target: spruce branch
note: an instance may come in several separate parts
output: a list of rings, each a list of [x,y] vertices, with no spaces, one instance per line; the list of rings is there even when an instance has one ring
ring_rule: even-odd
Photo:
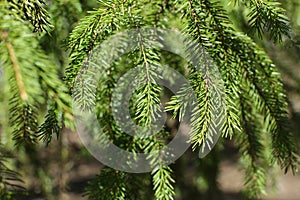
[[[266,165],[270,159],[264,155],[264,149],[272,149],[272,156],[283,168],[295,170],[297,161],[297,151],[287,126],[288,121],[286,97],[282,84],[281,78],[275,67],[265,53],[248,37],[237,32],[228,18],[228,14],[220,6],[218,2],[206,0],[197,1],[193,0],[179,0],[175,2],[158,2],[140,1],[133,6],[133,2],[111,1],[103,3],[101,8],[94,11],[82,20],[72,34],[69,41],[69,48],[71,49],[70,66],[67,70],[66,79],[72,89],[75,79],[83,75],[85,71],[85,64],[89,62],[97,65],[88,59],[92,49],[118,31],[150,25],[168,27],[168,24],[162,22],[169,13],[174,14],[172,9],[177,9],[176,16],[181,14],[182,24],[184,24],[183,32],[190,36],[207,50],[209,56],[205,56],[203,50],[195,53],[203,56],[205,72],[209,70],[208,58],[212,57],[217,65],[224,81],[225,90],[219,91],[219,84],[209,79],[212,74],[198,73],[190,67],[187,73],[197,96],[200,109],[193,109],[193,128],[191,140],[194,148],[203,145],[205,140],[210,140],[216,129],[208,133],[208,129],[213,117],[221,117],[217,115],[212,116],[216,111],[225,110],[225,123],[212,125],[216,127],[221,126],[223,137],[236,138],[246,172],[246,180],[245,187],[250,198],[258,198],[264,191],[266,180]],[[162,57],[163,53],[152,49],[147,49],[144,45],[144,37],[140,35],[136,38],[129,38],[140,43],[140,48],[127,55],[128,63],[120,59],[110,66],[103,61],[100,71],[102,75],[97,85],[97,95],[92,97],[100,101],[95,105],[99,122],[104,127],[104,131],[114,143],[127,150],[134,152],[148,152],[153,154],[148,158],[156,168],[152,173],[153,188],[157,199],[172,199],[174,194],[172,171],[161,163],[159,159],[161,155],[157,155],[156,150],[164,146],[169,136],[164,133],[159,133],[159,138],[151,137],[144,141],[123,135],[111,114],[112,110],[111,106],[112,90],[119,76],[137,64],[142,73],[136,78],[144,80],[146,84],[135,91],[130,106],[131,113],[136,123],[147,128],[155,116],[159,115],[160,111],[155,105],[160,103],[159,94],[162,90],[150,80],[157,78],[157,74],[152,71],[150,65],[159,69],[162,59],[156,59]],[[252,9],[264,9],[262,14],[255,11],[251,22],[254,28],[269,29],[271,37],[275,40],[280,40],[282,34],[287,34],[285,17],[280,16],[282,12],[275,9],[271,4],[260,1],[250,1],[248,6]],[[181,119],[185,107],[184,102],[188,95],[179,95],[171,98],[166,109]],[[220,102],[220,108],[213,105],[214,96],[209,92],[211,90],[224,97]],[[115,191],[123,191],[118,198],[122,198],[128,194],[120,183],[120,188],[114,187]],[[103,180],[97,180],[102,192],[108,190]],[[144,12],[140,8],[148,8],[149,5],[156,5],[155,9]],[[187,47],[187,52],[195,52],[195,47],[191,45]],[[270,138],[272,144],[266,144],[262,141],[266,138]],[[273,19],[267,19],[262,15],[273,16]],[[123,6],[117,7],[115,3],[119,3]],[[187,94],[182,87],[182,94]],[[109,194],[108,198],[112,198],[113,194]],[[166,61],[167,65],[173,61]],[[82,102],[89,102],[82,98]],[[114,177],[117,181],[120,177]],[[262,18],[264,22],[259,23]],[[78,70],[83,66],[82,71]],[[83,88],[85,93],[87,88]]]
[[[52,26],[49,21],[49,15],[47,11],[43,6],[47,5],[46,4],[44,0],[30,0],[32,1],[24,0],[8,0],[8,1],[10,5],[10,10],[11,10],[17,14],[20,18],[21,19],[25,20],[31,23],[33,27],[33,32],[48,32],[49,28],[53,27]]]
[[[18,98],[13,98],[11,99],[10,108],[10,122],[11,128],[12,126],[14,130],[13,133],[13,139],[15,140],[15,144],[18,146],[22,146],[24,144],[34,145],[37,141],[37,134],[36,134],[38,126],[37,121],[37,109],[31,105],[18,101]]]
[[[246,174],[245,179],[245,186],[244,190],[248,197],[252,199],[258,199],[262,194],[266,195],[266,179],[267,175],[266,171],[270,169],[271,164],[269,159],[266,157],[264,152],[267,148],[264,144],[265,134],[263,126],[261,113],[262,111],[260,107],[252,107],[251,104],[256,103],[256,105],[261,105],[263,104],[258,96],[254,93],[251,85],[248,80],[244,80],[243,83],[244,93],[240,96],[242,122],[243,128],[243,133],[239,133],[236,137],[236,141],[240,147],[239,151],[240,151],[243,164],[245,167]],[[265,165],[264,161],[268,161],[267,165]]]
[[[282,7],[280,2],[261,0],[252,0],[248,1],[240,0],[243,5],[247,6],[251,10],[248,14],[248,21],[250,28],[250,33],[256,33],[261,39],[264,35],[268,37],[275,42],[281,42],[284,36],[290,38],[291,31],[289,19],[286,15],[286,11]],[[266,35],[267,32],[270,35]]]
[[[79,69],[83,66],[83,65],[92,50],[95,46],[103,41],[115,31],[119,29],[118,21],[122,19],[122,12],[121,7],[116,7],[115,2],[105,3],[105,6],[94,11],[89,12],[89,15],[85,17],[81,20],[79,24],[73,31],[69,38],[68,47],[71,51],[70,60],[70,67],[66,69],[66,81],[71,88]],[[126,2],[126,1],[123,2],[117,2],[123,4]]]
[[[37,131],[39,135],[38,136],[40,139],[41,140],[48,145],[49,145],[51,141],[54,134],[57,136],[58,139],[59,135],[59,134],[62,128],[61,124],[59,124],[57,110],[53,105],[48,111],[47,115],[45,116],[45,120],[43,124],[40,126],[38,131]]]
[[[217,56],[221,53],[216,54],[213,49],[220,51],[225,55],[227,61],[228,59],[227,46],[226,42],[224,38],[229,37],[224,33],[228,27],[224,27],[222,24],[228,23],[228,20],[223,12],[219,12],[219,8],[217,4],[212,4],[207,1],[196,2],[198,1],[188,1],[188,4],[183,4],[186,6],[176,5],[180,8],[183,9],[186,16],[189,17],[189,22],[186,28],[187,32],[187,35],[193,35],[194,39],[201,44],[202,49],[209,53],[200,52],[199,53],[203,58],[204,66],[204,71],[207,72],[212,69],[209,65],[213,63],[204,63],[208,60],[210,60],[209,54],[216,60],[219,61]],[[233,101],[229,98],[230,94],[224,98],[223,97],[221,103],[223,107],[224,113],[226,117],[226,121],[222,127],[223,135],[226,136],[232,137],[234,130],[239,130],[239,121],[236,112],[237,112],[234,105],[232,105]],[[200,80],[198,77],[198,82],[195,78],[194,82],[198,84]],[[194,52],[195,50],[189,48],[189,52]],[[215,83],[211,82],[207,85],[214,85]],[[209,110],[215,107],[209,105]],[[216,85],[217,86],[212,87],[211,89],[220,87]],[[223,96],[220,91],[216,92]],[[206,81],[209,81],[209,75],[207,79]],[[204,78],[207,75],[203,74]],[[214,49],[210,47],[215,46]],[[208,126],[207,123],[204,127]],[[216,34],[210,34],[211,32]],[[221,50],[219,46],[222,46]],[[199,102],[203,102],[200,99]],[[205,128],[203,130],[205,133]],[[224,62],[221,63],[224,65]]]
[[[171,177],[172,171],[170,167],[168,166],[159,165],[159,166],[152,171],[154,191],[155,191],[155,196],[157,200],[173,200],[175,194],[173,184],[175,182],[173,178]]]
[[[71,98],[69,97],[67,88],[62,81],[58,77],[56,68],[41,49],[36,35],[31,32],[28,23],[21,21],[16,17],[9,14],[9,5],[5,4],[1,6],[0,41],[1,49],[0,49],[2,57],[5,61],[4,66],[9,74],[11,74],[9,81],[10,91],[11,91],[9,104],[10,110],[10,121],[14,128],[14,139],[19,140],[15,142],[20,145],[24,142],[30,142],[30,139],[34,143],[38,134],[36,133],[38,130],[37,123],[38,117],[37,110],[40,105],[53,100],[57,106],[58,113],[64,112],[63,118],[57,118],[58,121],[65,120],[71,127],[73,118],[70,106]],[[26,141],[21,141],[23,137]]]

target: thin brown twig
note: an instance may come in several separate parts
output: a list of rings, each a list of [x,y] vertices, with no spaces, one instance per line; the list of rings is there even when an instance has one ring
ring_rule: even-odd
[[[6,32],[1,32],[1,39],[5,41],[5,44],[9,54],[10,59],[13,65],[13,67],[15,74],[16,81],[20,94],[20,96],[23,101],[27,101],[28,97],[27,93],[26,93],[24,84],[22,78],[20,67],[18,63],[17,57],[16,57],[14,49],[11,43],[7,40],[8,36],[8,33]]]

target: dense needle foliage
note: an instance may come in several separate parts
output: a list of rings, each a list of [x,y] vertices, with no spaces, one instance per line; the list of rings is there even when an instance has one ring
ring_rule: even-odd
[[[195,41],[204,48],[217,65],[224,82],[224,91],[217,91],[225,97],[220,104],[222,108],[217,108],[209,91],[218,87],[208,78],[209,74],[203,74],[177,56],[157,49],[146,48],[143,35],[136,39],[140,47],[115,61],[112,65],[103,66],[96,94],[97,102],[95,106],[99,123],[113,142],[124,149],[134,152],[152,152],[165,146],[172,136],[170,129],[167,125],[156,135],[143,140],[125,135],[114,121],[111,111],[111,99],[113,90],[120,76],[134,67],[142,68],[140,76],[148,80],[159,76],[147,66],[151,65],[159,68],[163,63],[181,72],[189,80],[197,98],[199,109],[193,110],[191,139],[193,150],[199,152],[211,134],[218,134],[208,131],[214,110],[223,109],[225,118],[221,125],[222,137],[233,140],[239,151],[240,160],[245,171],[245,193],[248,198],[259,198],[265,191],[269,168],[277,164],[286,172],[290,170],[296,173],[298,160],[297,149],[290,128],[287,109],[287,99],[279,72],[276,67],[263,50],[245,33],[238,31],[230,20],[227,13],[220,2],[213,0],[178,0],[172,1],[142,0],[138,1],[128,0],[113,0],[96,2],[94,10],[84,13],[88,8],[83,1],[5,0],[0,0],[0,66],[5,72],[1,81],[5,82],[0,91],[1,121],[1,134],[6,135],[0,144],[1,148],[13,143],[17,152],[37,145],[40,141],[50,145],[53,136],[59,137],[64,127],[74,129],[74,114],[71,107],[72,95],[76,97],[83,106],[92,104],[93,97],[81,99],[85,94],[74,93],[74,83],[83,71],[82,68],[95,47],[116,33],[130,29],[146,27],[158,27],[178,30]],[[85,194],[91,199],[113,200],[118,199],[152,199],[147,188],[152,186],[154,199],[169,200],[174,199],[175,193],[174,185],[176,181],[173,168],[153,159],[155,167],[150,174],[136,175],[119,171],[106,167],[100,173],[87,187]],[[289,21],[285,15],[285,11],[278,2],[263,0],[239,0],[231,1],[221,1],[244,7],[248,12],[246,16],[250,34],[254,33],[261,37],[267,37],[276,44],[291,36]],[[180,113],[184,112],[180,96],[171,96],[163,87],[146,80],[146,83],[136,90],[130,103],[130,111],[136,124],[146,127],[153,121],[153,116],[159,116],[161,111],[156,104],[165,104],[168,111],[174,118],[180,121]],[[0,149],[0,199],[11,199],[14,192],[22,184],[18,173],[11,171],[5,164],[8,153]],[[162,103],[161,93],[169,94],[169,101]],[[84,85],[82,91],[89,91],[88,85]],[[224,142],[220,141],[218,145],[222,146]],[[211,162],[204,159],[200,162]],[[193,51],[192,45],[189,50]]]

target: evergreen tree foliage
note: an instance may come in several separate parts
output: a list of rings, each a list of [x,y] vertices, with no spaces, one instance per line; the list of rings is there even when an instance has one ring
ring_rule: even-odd
[[[90,6],[82,1],[0,0],[0,66],[5,69],[5,89],[1,90],[1,108],[8,123],[0,121],[0,126],[19,151],[22,147],[36,146],[40,141],[50,145],[53,136],[59,137],[64,127],[74,129],[74,116],[71,106],[72,95],[84,107],[90,107],[95,99],[98,122],[113,143],[131,152],[146,152],[151,154],[149,159],[154,167],[152,173],[139,175],[122,172],[106,167],[88,184],[85,194],[91,199],[145,199],[172,200],[175,195],[175,182],[181,177],[175,177],[173,165],[167,166],[159,160],[156,151],[166,146],[172,135],[167,124],[157,135],[142,139],[125,135],[113,119],[111,102],[113,90],[120,76],[136,66],[140,71],[139,78],[146,81],[134,91],[130,106],[130,110],[136,124],[146,128],[161,114],[162,109],[156,104],[163,105],[161,94],[166,92],[163,87],[150,81],[155,79],[159,76],[150,65],[158,69],[165,64],[184,74],[196,94],[198,108],[192,111],[192,127],[190,140],[194,151],[201,151],[207,145],[206,140],[216,133],[207,132],[213,117],[220,117],[212,114],[219,110],[221,115],[226,117],[220,123],[223,138],[232,139],[239,152],[240,160],[245,172],[245,195],[250,199],[260,198],[265,192],[269,169],[276,164],[286,172],[290,169],[294,174],[297,170],[298,152],[290,127],[287,99],[279,72],[264,50],[246,34],[237,30],[220,2],[215,0],[177,0],[173,1],[141,0],[118,0],[98,1],[91,12],[83,13]],[[137,37],[128,39],[137,42],[138,48],[118,59],[111,65],[104,64],[97,67],[101,73],[95,96],[88,96],[91,89],[87,83],[79,92],[75,86],[77,80],[84,81],[84,67],[93,49],[118,32],[143,27],[155,27],[177,29],[201,45],[217,65],[224,83],[223,90],[209,78],[212,74],[201,73],[196,69],[202,67],[202,62],[194,66],[186,63],[180,58],[158,49],[147,48],[147,37],[141,34]],[[246,17],[250,33],[256,33],[261,37],[268,36],[274,43],[279,43],[291,34],[289,22],[284,10],[278,2],[263,0],[243,0],[227,1],[222,2],[245,6],[249,11]],[[5,164],[8,153],[0,150],[0,199],[11,199],[15,189],[21,180],[16,172],[10,170]],[[176,120],[180,121],[185,110],[184,101],[189,96],[169,95],[170,99],[166,104],[166,109]],[[222,96],[220,107],[215,106],[211,89]],[[188,52],[198,51],[192,44],[187,46]],[[208,166],[212,165],[205,158],[199,162]],[[203,67],[208,67],[210,63],[205,59]],[[186,88],[181,88],[182,94],[186,94]],[[6,141],[0,141],[5,146]]]
[[[16,172],[7,167],[6,163],[8,159],[12,158],[10,153],[4,150],[2,146],[1,145],[0,154],[1,152],[0,163],[0,172],[1,176],[0,177],[0,198],[3,199],[13,199],[13,194],[14,194],[23,189],[21,185],[22,181],[20,178],[20,177],[19,173]]]

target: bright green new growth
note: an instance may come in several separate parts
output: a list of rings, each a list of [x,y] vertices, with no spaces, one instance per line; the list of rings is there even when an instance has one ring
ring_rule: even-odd
[[[191,139],[193,150],[200,151],[200,146],[205,144],[205,139],[209,137],[208,128],[211,121],[211,113],[217,109],[213,103],[210,90],[215,90],[224,97],[220,105],[224,111],[225,119],[221,127],[223,137],[233,139],[239,150],[240,159],[246,172],[245,191],[249,198],[258,198],[265,193],[267,175],[267,171],[275,162],[286,172],[290,169],[296,173],[297,150],[290,131],[287,110],[287,100],[280,75],[266,53],[247,36],[236,31],[228,18],[227,14],[217,1],[209,0],[146,1],[118,0],[100,1],[99,6],[82,18],[69,36],[67,46],[70,53],[68,66],[65,71],[64,82],[59,78],[60,68],[56,66],[58,62],[55,54],[50,56],[42,50],[42,38],[49,38],[64,26],[56,22],[60,16],[56,14],[62,1],[49,1],[53,4],[49,14],[43,6],[47,1],[15,1],[1,0],[0,5],[0,63],[5,69],[8,92],[1,101],[9,103],[9,109],[5,108],[10,126],[6,130],[13,135],[12,139],[17,147],[35,144],[40,141],[49,144],[54,134],[58,136],[64,126],[73,128],[73,114],[70,106],[76,77],[81,75],[83,66],[93,49],[114,34],[129,29],[145,27],[159,27],[179,30],[202,46],[218,67],[224,81],[224,91],[219,91],[217,82],[209,82],[211,74],[202,74],[193,66],[169,57],[163,51],[145,48],[142,34],[139,39],[139,48],[116,61],[112,65],[104,67],[98,84],[96,96],[97,100],[96,109],[99,122],[112,141],[124,149],[134,152],[152,152],[165,146],[172,135],[166,127],[157,135],[144,140],[124,135],[112,118],[111,103],[112,91],[119,77],[130,69],[137,66],[145,68],[142,75],[148,80],[157,75],[148,68],[150,64],[159,68],[164,63],[186,74],[197,97],[199,108],[193,110]],[[144,189],[152,186],[156,200],[174,200],[175,191],[172,167],[166,166],[158,160],[154,152],[149,159],[156,166],[150,175],[138,176],[106,168],[87,186],[86,193],[90,199],[114,200],[119,199],[145,199],[150,197]],[[234,2],[243,3],[249,8],[249,23],[253,31],[261,35],[265,32],[276,42],[289,35],[289,24],[279,3],[260,0]],[[130,106],[132,116],[137,124],[147,127],[155,115],[159,117],[159,110],[155,106],[162,103],[159,97],[164,88],[149,82],[135,91]],[[7,153],[0,151],[0,195],[1,199],[10,199],[15,187],[5,180],[9,179],[19,181],[18,174],[10,171],[2,164]],[[184,111],[182,103],[185,96],[171,96],[166,108],[177,120]],[[80,99],[89,88],[82,88],[83,94],[78,94],[79,102],[89,106],[93,98]],[[80,13],[79,2],[75,1],[68,6],[73,13]],[[66,17],[72,22],[76,21],[75,15]],[[40,109],[45,109],[46,105],[47,114],[39,113]],[[54,20],[48,17],[55,14]],[[193,52],[193,45],[188,50]],[[204,63],[204,67],[210,63]],[[5,93],[1,91],[1,97]]]

